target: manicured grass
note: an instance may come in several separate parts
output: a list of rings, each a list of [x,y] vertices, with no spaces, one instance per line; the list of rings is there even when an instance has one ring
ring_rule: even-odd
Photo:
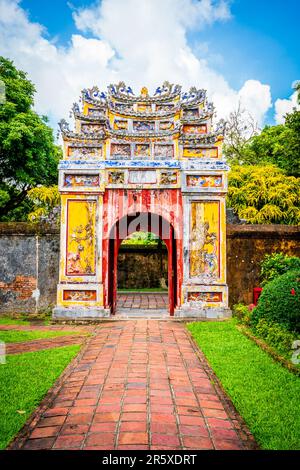
[[[4,449],[24,424],[30,415],[62,372],[79,351],[80,346],[76,345],[15,355],[9,355],[6,359],[6,364],[0,365],[0,449]]]
[[[276,362],[253,342],[238,331],[234,320],[221,322],[209,322],[191,323],[187,325],[193,336],[239,412],[245,420],[255,438],[263,449],[288,450],[300,450],[300,379]]]
[[[38,339],[43,339],[64,336],[82,334],[82,332],[76,331],[51,331],[53,330],[45,331],[34,330],[30,331],[21,331],[10,330],[6,331],[0,331],[0,341],[3,341],[7,343],[23,342]]]
[[[0,325],[22,325],[24,326],[29,325],[29,322],[27,321],[15,319],[7,318],[9,317],[1,317],[0,320]]]

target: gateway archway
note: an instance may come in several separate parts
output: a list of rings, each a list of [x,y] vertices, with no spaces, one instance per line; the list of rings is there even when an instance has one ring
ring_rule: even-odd
[[[116,314],[117,298],[117,277],[118,279],[117,262],[118,254],[122,241],[132,234],[138,231],[150,232],[155,234],[165,243],[168,253],[168,311],[172,317],[179,300],[177,294],[180,288],[178,281],[177,270],[181,262],[178,258],[174,228],[171,223],[159,215],[147,212],[125,216],[115,223],[110,232],[108,248],[107,290],[107,295],[106,304],[112,314]]]
[[[229,314],[226,278],[226,221],[225,202],[228,168],[222,154],[224,123],[212,124],[214,105],[208,102],[205,90],[192,88],[186,93],[181,93],[181,87],[165,82],[150,96],[145,86],[137,96],[122,81],[118,85],[109,85],[107,93],[102,92],[96,87],[82,91],[81,106],[74,104],[75,130],[71,130],[64,119],[60,124],[64,145],[64,155],[59,164],[59,188],[61,195],[61,232],[60,271],[56,307],[52,315],[58,318],[98,318],[114,314],[116,298],[116,257],[121,241],[133,230],[137,231],[136,218],[142,217],[143,230],[160,234],[168,247],[169,283],[169,306],[170,316],[222,317]],[[163,233],[164,225],[167,233]]]

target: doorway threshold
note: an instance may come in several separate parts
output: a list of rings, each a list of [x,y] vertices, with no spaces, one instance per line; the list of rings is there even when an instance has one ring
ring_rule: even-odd
[[[170,315],[168,311],[165,309],[143,309],[137,308],[139,309],[129,308],[118,308],[115,315],[115,319],[139,319],[137,318],[144,319],[170,319]]]

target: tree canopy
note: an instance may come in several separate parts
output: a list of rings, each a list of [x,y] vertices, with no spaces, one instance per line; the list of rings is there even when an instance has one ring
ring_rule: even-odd
[[[0,106],[0,220],[21,220],[25,217],[20,208],[21,204],[25,213],[29,210],[30,201],[25,200],[30,189],[39,185],[51,185],[57,183],[57,165],[61,151],[59,147],[55,146],[52,129],[47,124],[47,118],[41,117],[33,110],[35,89],[34,85],[27,77],[26,73],[16,68],[13,63],[4,57],[0,57],[0,79],[5,83],[5,100]]]
[[[300,177],[300,111],[295,110],[286,116],[285,124],[265,127],[260,134],[256,133],[252,133],[249,138],[243,136],[242,130],[243,128],[243,115],[236,116],[231,115],[229,122],[229,138],[225,147],[224,152],[227,158],[228,162],[234,165],[239,164],[253,165],[260,164],[274,164],[283,170],[288,175]],[[237,122],[236,126],[233,117]]]
[[[300,179],[292,176],[286,176],[282,170],[273,165],[261,166],[245,165],[241,166],[237,165],[232,167],[229,176],[227,201],[230,208],[231,206],[241,219],[245,219],[248,223],[259,224],[289,224],[296,225],[300,223]]]

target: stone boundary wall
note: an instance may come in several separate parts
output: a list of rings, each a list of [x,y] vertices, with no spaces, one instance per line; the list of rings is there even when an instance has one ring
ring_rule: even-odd
[[[49,311],[53,307],[56,302],[56,291],[58,279],[59,257],[59,233],[57,229],[47,226],[33,225],[26,223],[0,223],[0,312],[16,312],[20,313]]]
[[[33,226],[27,223],[0,223],[0,312],[39,312],[51,310],[56,301],[56,287],[58,280],[59,254],[59,230],[50,226],[40,225]],[[227,275],[230,305],[240,302],[251,303],[253,299],[253,287],[259,286],[259,264],[265,253],[282,252],[300,257],[300,227],[277,225],[227,225]],[[161,265],[165,277],[167,255],[165,251],[160,254],[138,247],[127,247],[121,251],[119,262],[119,279],[122,287],[126,275],[125,271],[130,274],[130,287],[135,283],[133,266],[140,265],[141,269],[136,270],[137,275],[140,279],[142,267],[148,264],[147,282],[151,283],[161,272]]]
[[[273,252],[282,252],[289,255],[300,257],[300,226],[274,225],[227,225],[227,281],[229,288],[229,301],[231,308],[235,303],[242,302],[248,304],[253,302],[253,287],[259,286],[259,281],[260,263],[265,254],[270,254]]]
[[[167,285],[168,273],[168,257],[166,245],[162,245],[161,248],[149,245],[147,247],[139,245],[121,245],[118,257],[118,287],[121,289],[148,288],[164,287]]]

